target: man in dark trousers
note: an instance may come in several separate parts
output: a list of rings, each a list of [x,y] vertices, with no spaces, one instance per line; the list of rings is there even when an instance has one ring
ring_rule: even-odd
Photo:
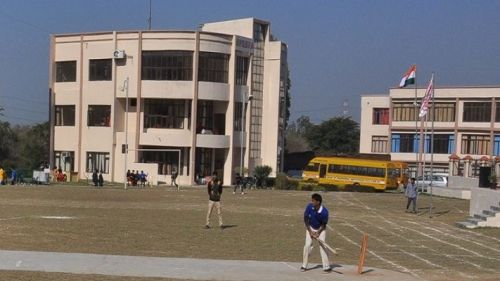
[[[303,252],[303,263],[300,269],[302,272],[307,271],[308,259],[312,250],[312,244],[314,239],[319,239],[326,242],[326,226],[328,222],[329,213],[326,207],[322,205],[322,196],[314,192],[311,197],[311,202],[306,206],[304,214],[304,221],[306,229],[306,237]],[[322,262],[323,271],[327,273],[331,271],[330,261],[326,251],[323,245],[319,244],[320,251]]]
[[[172,172],[171,179],[171,185],[177,187],[178,190],[179,188],[179,187],[177,183],[176,182],[177,176],[178,178],[178,173],[176,169],[174,168]]]
[[[95,169],[92,175],[92,180],[94,184],[94,186],[98,186],[98,171],[99,170]]]
[[[415,178],[411,178],[411,179],[410,183],[407,184],[405,192],[405,196],[407,197],[407,201],[406,212],[409,212],[409,208],[411,203],[413,203],[413,213],[417,213],[416,205],[417,197],[417,186],[415,182],[416,180]]]
[[[207,185],[207,190],[209,197],[208,212],[207,212],[205,228],[210,228],[210,219],[211,213],[215,205],[217,212],[219,221],[219,225],[222,230],[224,228],[222,219],[221,206],[220,200],[223,189],[222,187],[222,183],[218,177],[216,172],[214,172],[211,179]]]

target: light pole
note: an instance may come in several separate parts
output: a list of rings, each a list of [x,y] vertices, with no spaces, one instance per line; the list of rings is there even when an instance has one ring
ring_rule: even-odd
[[[247,101],[248,103],[253,99],[253,95],[250,94],[246,100],[245,97],[245,92],[242,92],[243,97],[242,100],[242,114],[241,119],[242,117],[241,123],[242,121],[241,130],[242,134],[241,134],[240,155],[240,176],[244,178],[243,168],[244,164],[243,153],[243,148],[244,140],[246,139],[246,135],[245,131],[246,125],[245,119],[246,115],[246,105]]]
[[[124,164],[124,172],[125,174],[124,189],[127,189],[128,178],[127,177],[127,166],[128,146],[128,115],[127,117],[128,112],[128,108],[129,102],[128,104],[129,88],[129,77],[127,77],[123,84],[122,88],[120,89],[122,92],[125,91],[126,98],[125,101],[125,112],[124,116],[125,120],[125,135]]]

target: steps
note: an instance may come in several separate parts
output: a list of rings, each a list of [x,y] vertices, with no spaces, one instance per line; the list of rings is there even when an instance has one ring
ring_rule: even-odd
[[[496,206],[490,206],[490,210],[483,210],[481,214],[476,214],[472,217],[470,217],[464,222],[458,222],[456,225],[460,227],[471,229],[481,227],[500,227],[500,203]]]

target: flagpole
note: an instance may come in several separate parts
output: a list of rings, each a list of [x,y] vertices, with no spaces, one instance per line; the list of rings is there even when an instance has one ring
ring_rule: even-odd
[[[417,78],[416,63],[415,65],[415,77],[414,90],[414,94],[415,120],[415,131],[414,140],[418,140],[417,136],[418,132],[418,115],[419,115],[418,111],[417,92]],[[418,142],[416,142],[417,146],[415,150],[415,159],[416,161],[415,166],[416,170],[415,177],[417,178],[419,175],[420,171],[419,152],[419,146]]]
[[[431,135],[431,163],[430,170],[431,176],[430,197],[429,217],[432,218],[433,198],[433,174],[434,146],[433,142],[434,138],[434,131],[435,111],[435,102],[434,91],[435,87],[434,78],[434,72],[433,72],[431,77],[432,89],[432,106]]]

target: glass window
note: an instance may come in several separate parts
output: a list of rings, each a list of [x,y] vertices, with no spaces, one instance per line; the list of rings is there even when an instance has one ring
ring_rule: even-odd
[[[500,104],[498,101],[496,104],[496,109],[495,122],[500,122]]]
[[[105,174],[109,174],[109,153],[101,152],[87,152],[86,171],[87,173],[91,173],[95,171],[96,170],[100,171]]]
[[[54,168],[61,169],[61,171],[74,171],[74,152],[72,151],[54,151]]]
[[[372,120],[373,124],[381,124],[385,125],[389,124],[389,109],[387,108],[374,108],[373,111],[373,116]]]
[[[56,62],[56,82],[75,82],[76,80],[76,61],[64,61],[60,62]]]
[[[452,153],[451,149],[453,146],[454,139],[454,135],[434,134],[433,139],[433,152],[437,154],[447,154]],[[427,149],[430,154],[430,147]]]
[[[211,101],[200,100],[198,101],[197,116],[198,120],[197,121],[197,133],[201,133],[203,129],[208,130],[213,130],[213,102]]]
[[[161,128],[184,129],[184,120],[187,116],[185,109],[185,100],[170,100],[146,99],[144,103],[145,108],[144,111],[144,128]]]
[[[372,136],[372,143],[371,152],[382,153],[388,153],[388,136]]]
[[[429,105],[429,119],[427,120],[433,120],[433,111],[435,111],[435,113],[436,117],[435,117],[434,121],[439,122],[455,122],[455,103],[435,103],[435,107],[436,108],[432,109],[432,104]]]
[[[112,79],[112,60],[110,59],[92,59],[94,60],[89,60],[89,81],[111,81]]]
[[[234,105],[234,113],[235,111],[234,118],[234,130],[237,131],[243,131],[243,126],[242,121],[243,123],[242,113],[243,107],[242,109],[243,104],[240,102],[235,102]]]
[[[491,120],[491,106],[492,106],[491,102],[464,102],[463,121],[464,122],[490,122]]]
[[[75,126],[75,105],[56,105],[55,108],[55,126]]]
[[[416,114],[416,107],[411,103],[394,103],[393,106],[393,121],[415,121],[416,116],[418,116],[418,114]]]
[[[183,170],[181,168],[183,164],[178,161],[180,160],[182,161],[183,156],[180,149],[179,151],[143,151],[142,154],[143,161],[146,163],[158,163],[158,175],[171,175],[174,170],[178,172],[181,176],[183,174]],[[142,147],[148,149],[158,149],[158,147]]]
[[[199,62],[198,77],[199,81],[203,81],[224,83],[228,83],[229,54],[206,52],[200,52],[199,57]]]
[[[239,85],[245,85],[247,84],[247,80],[249,67],[249,58],[247,57],[243,57],[239,56],[237,57],[236,66],[236,84]]]
[[[142,80],[163,80],[184,81],[188,81],[192,80],[193,51],[142,51]]]
[[[89,105],[88,108],[88,115],[87,126],[99,126],[110,127],[111,106],[109,105]]]
[[[312,171],[317,172],[319,169],[320,164],[318,163],[310,163],[303,169],[306,171]]]
[[[461,153],[464,154],[485,155],[489,155],[488,148],[490,140],[490,137],[487,135],[462,135],[461,148]]]

